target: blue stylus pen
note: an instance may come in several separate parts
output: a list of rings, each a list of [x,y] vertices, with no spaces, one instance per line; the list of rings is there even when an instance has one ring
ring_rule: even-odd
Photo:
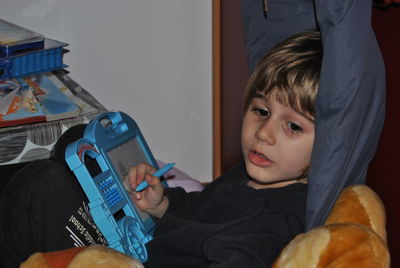
[[[158,170],[153,173],[152,175],[156,177],[160,177],[170,170],[174,165],[175,167],[175,163],[168,163]],[[139,192],[144,190],[145,189],[149,186],[147,182],[146,181],[142,181],[136,188],[135,191]]]

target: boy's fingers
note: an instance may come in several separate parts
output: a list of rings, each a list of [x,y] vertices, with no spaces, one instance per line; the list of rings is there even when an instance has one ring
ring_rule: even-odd
[[[142,194],[137,192],[133,192],[133,196],[135,200],[141,200],[142,198]]]
[[[155,171],[154,167],[151,166],[147,164],[140,164],[135,167],[133,167],[130,169],[126,178],[124,178],[123,183],[128,192],[132,193],[141,182],[144,181],[148,174],[152,178],[151,174]],[[148,182],[150,186],[151,185],[155,185],[153,184],[158,182],[156,181],[154,182],[150,177]]]
[[[159,178],[152,175],[151,174],[147,174],[145,178],[147,182],[149,185],[150,186],[154,189],[156,189],[161,186],[161,183]]]
[[[137,174],[136,182],[139,183],[144,180],[146,173],[147,173],[146,168],[145,166],[141,165],[140,165],[136,168],[138,169]]]
[[[154,172],[155,169],[151,166],[147,164],[139,164],[137,167],[138,171],[137,172],[138,179],[143,180],[145,177],[147,173],[151,173]]]
[[[133,189],[129,180],[129,176],[126,176],[123,181],[123,184],[126,190],[130,193],[134,193]]]
[[[151,165],[144,163],[142,163],[137,166],[137,167],[141,172],[142,173],[151,172],[155,170],[154,167],[151,166]]]
[[[132,186],[133,185],[136,183],[137,173],[137,167],[134,167],[130,169],[128,173],[128,176],[129,182]]]

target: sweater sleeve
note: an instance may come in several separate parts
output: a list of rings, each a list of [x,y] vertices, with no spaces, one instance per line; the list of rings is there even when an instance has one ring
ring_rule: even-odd
[[[169,205],[167,210],[166,213],[174,213],[183,209],[184,209],[189,206],[194,199],[198,196],[200,192],[191,192],[187,193],[182,187],[175,187],[171,188],[167,188],[165,189],[165,193],[169,200]]]
[[[193,203],[196,199],[200,197],[200,193],[204,193],[201,196],[202,200],[207,200],[210,195],[211,195],[215,188],[222,184],[238,181],[241,181],[247,179],[244,163],[242,162],[236,166],[214,181],[206,186],[201,192],[196,191],[187,193],[182,187],[176,187],[166,188],[165,191],[166,196],[169,198],[169,206],[166,213],[175,213],[189,208]]]

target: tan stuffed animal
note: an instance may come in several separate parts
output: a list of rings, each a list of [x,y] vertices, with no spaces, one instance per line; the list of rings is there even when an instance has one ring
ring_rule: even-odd
[[[360,267],[365,268],[386,268],[390,267],[390,258],[387,246],[385,224],[386,221],[385,210],[382,202],[376,194],[369,188],[363,185],[355,185],[347,188],[342,192],[337,201],[325,224],[306,233],[298,235],[284,248],[278,258],[274,263],[273,268],[322,268],[326,267],[333,268],[349,267],[354,268]]]
[[[32,255],[24,262],[20,266],[20,268],[80,268],[84,267],[97,268],[143,268],[144,266],[136,260],[115,250],[102,246],[89,246],[87,247],[81,247],[51,252],[41,253],[36,253]]]

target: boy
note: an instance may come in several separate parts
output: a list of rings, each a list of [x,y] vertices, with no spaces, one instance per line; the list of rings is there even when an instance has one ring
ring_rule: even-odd
[[[154,239],[147,244],[149,259],[145,267],[269,267],[284,246],[297,234],[304,231],[304,215],[306,195],[307,170],[310,162],[314,138],[314,110],[322,57],[322,46],[318,32],[311,31],[296,35],[280,44],[261,60],[250,79],[244,101],[244,113],[241,137],[244,165],[240,165],[206,187],[205,191],[187,194],[180,188],[164,189],[159,180],[151,175],[154,170],[150,165],[142,164],[130,170],[128,178],[132,199],[140,209],[160,219],[155,230]],[[142,192],[132,191],[144,179],[150,186]]]
[[[186,193],[181,187],[164,189],[157,178],[151,176],[152,167],[142,164],[131,169],[128,178],[130,190],[134,189],[144,179],[151,185],[142,192],[132,192],[132,199],[139,208],[158,218],[153,240],[146,245],[149,257],[145,267],[270,267],[282,248],[297,234],[304,231],[304,216],[306,197],[307,170],[310,160],[314,137],[314,109],[322,56],[322,47],[318,32],[304,32],[281,43],[262,59],[250,80],[245,95],[242,134],[242,149],[245,161],[209,185],[201,192]],[[78,245],[86,245],[91,243],[79,238],[77,233],[64,233],[74,227],[67,225],[79,222],[92,237],[94,242],[101,243],[96,237],[97,231],[94,224],[82,225],[85,221],[78,221],[78,214],[83,215],[86,210],[77,207],[87,202],[75,179],[68,175],[64,166],[45,160],[21,170],[19,175],[3,193],[1,205],[0,247],[5,267],[11,267],[35,252],[57,250]],[[59,158],[63,159],[63,149],[60,153]],[[70,236],[75,242],[71,245]]]

